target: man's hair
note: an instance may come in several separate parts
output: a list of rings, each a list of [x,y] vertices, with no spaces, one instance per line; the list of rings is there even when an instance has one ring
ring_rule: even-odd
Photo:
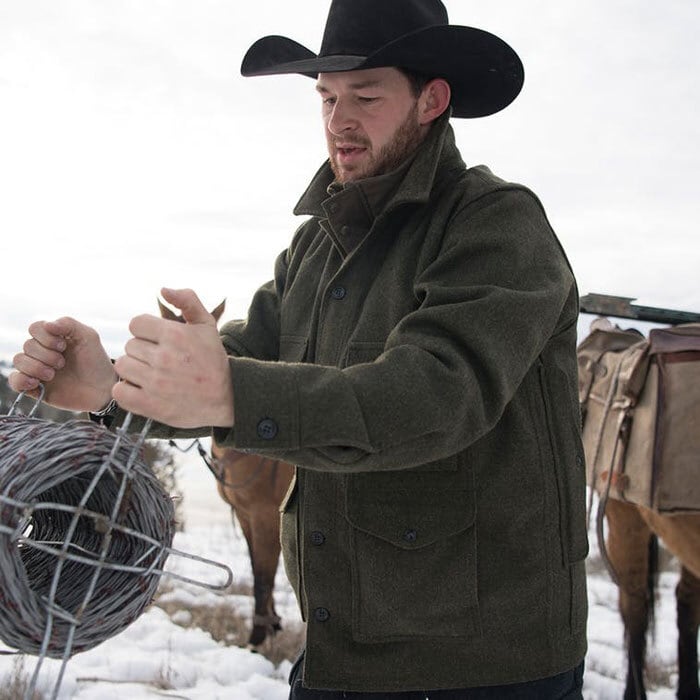
[[[414,97],[419,97],[424,87],[433,78],[409,69],[399,67],[398,69],[408,80],[411,91]]]

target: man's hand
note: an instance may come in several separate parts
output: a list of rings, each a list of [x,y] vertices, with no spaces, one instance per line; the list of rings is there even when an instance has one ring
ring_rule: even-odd
[[[215,320],[192,290],[176,290],[162,289],[161,293],[166,301],[180,310],[186,323],[180,323],[150,315],[140,315],[131,321],[129,328],[133,336],[125,346],[125,355],[116,360],[115,369],[123,381],[113,387],[113,396],[121,407],[136,414],[149,417],[174,427],[187,428],[206,426],[229,427],[233,425],[233,394],[228,359],[218,334]]]
[[[98,411],[110,401],[112,387],[118,378],[110,360],[95,330],[71,318],[65,317],[52,322],[48,321],[35,322],[29,328],[30,337],[24,344],[23,351],[14,357],[15,371],[10,374],[8,381],[11,388],[18,393],[25,392],[34,397],[39,395],[38,384],[43,383],[45,387],[44,401],[57,407],[77,411]]]

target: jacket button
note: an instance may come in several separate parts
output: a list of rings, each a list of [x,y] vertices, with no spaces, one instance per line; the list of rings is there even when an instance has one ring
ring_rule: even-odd
[[[314,612],[314,617],[317,622],[326,622],[330,618],[330,614],[329,610],[323,607],[317,607]]]
[[[412,529],[407,529],[403,534],[403,539],[408,543],[414,543],[417,539],[417,534],[416,530]]]
[[[342,286],[337,286],[332,289],[331,294],[332,298],[336,300],[342,300],[346,296],[347,290]]]
[[[278,425],[273,419],[265,418],[260,421],[257,425],[257,433],[260,438],[264,440],[272,440],[278,435]]]
[[[584,465],[584,458],[579,454],[577,454],[575,460],[577,466],[579,467],[583,467]]]
[[[313,531],[310,535],[310,542],[315,546],[319,546],[325,543],[325,537],[323,533],[319,531]]]

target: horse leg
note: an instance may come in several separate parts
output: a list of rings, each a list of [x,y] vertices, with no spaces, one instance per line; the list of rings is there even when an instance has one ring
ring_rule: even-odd
[[[244,535],[248,549],[249,556],[253,577],[253,588],[254,606],[252,627],[248,642],[248,647],[256,647],[264,641],[266,634],[266,628],[259,621],[261,617],[260,611],[263,604],[263,600],[261,590],[260,575],[258,570],[257,557],[256,534],[256,523],[254,518],[242,508],[235,510],[232,505],[232,514],[235,513]]]
[[[273,592],[280,551],[279,528],[279,513],[275,503],[270,507],[264,507],[261,507],[256,511],[252,529],[252,536],[251,559],[253,568],[254,582],[255,611],[252,630],[249,642],[250,646],[259,646],[269,634],[273,634],[281,629],[280,619],[275,610]]]
[[[700,700],[700,689],[698,681],[698,654],[697,650],[698,630],[700,623],[700,580],[683,565],[681,572],[681,577],[676,589],[678,638],[678,658],[679,678],[677,696],[679,700]]]
[[[653,535],[634,505],[611,499],[606,504],[606,514],[608,522],[608,534],[607,547],[608,555],[618,578],[619,590],[619,607],[625,629],[628,663],[624,700],[646,700],[646,695],[643,676],[646,651],[646,633],[653,611],[653,595],[650,595],[649,576],[653,568],[649,566],[650,539]]]

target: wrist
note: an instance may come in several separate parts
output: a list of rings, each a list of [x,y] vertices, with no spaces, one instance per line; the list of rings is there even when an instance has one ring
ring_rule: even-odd
[[[235,422],[235,417],[232,403],[223,407],[221,411],[219,411],[213,427],[226,428],[232,428]]]
[[[107,415],[110,411],[113,412],[116,407],[116,402],[113,398],[112,393],[113,386],[120,381],[120,377],[114,371],[111,376],[105,380],[104,385],[99,401],[96,401],[94,406],[87,411],[95,415]]]

